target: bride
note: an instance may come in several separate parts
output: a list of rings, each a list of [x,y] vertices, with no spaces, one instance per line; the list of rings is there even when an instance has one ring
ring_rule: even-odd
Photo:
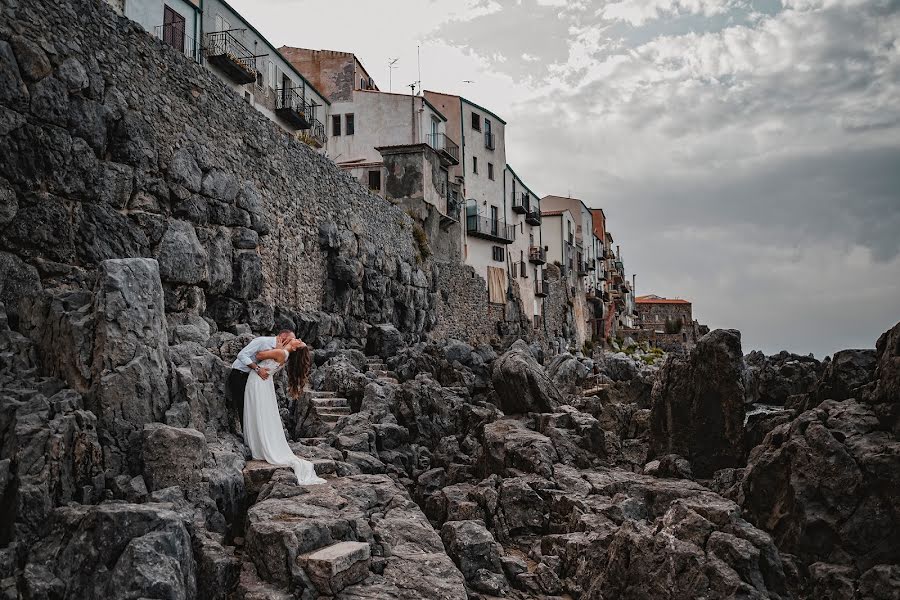
[[[276,345],[275,349],[256,353],[257,364],[269,371],[269,376],[263,380],[255,371],[250,373],[245,391],[243,430],[245,443],[249,446],[254,459],[260,459],[277,466],[288,466],[292,468],[300,485],[325,483],[325,480],[316,475],[313,464],[296,456],[289,446],[285,436],[278,408],[273,376],[286,365],[289,393],[295,399],[299,397],[307,380],[311,364],[310,348],[301,340],[293,339]]]

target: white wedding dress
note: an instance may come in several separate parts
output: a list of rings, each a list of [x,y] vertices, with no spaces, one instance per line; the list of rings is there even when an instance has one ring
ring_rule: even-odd
[[[288,445],[279,412],[273,377],[283,366],[274,360],[268,359],[259,363],[260,367],[266,368],[269,372],[269,377],[264,380],[254,372],[250,373],[245,390],[243,430],[245,443],[249,446],[254,459],[262,460],[277,466],[287,466],[293,469],[300,485],[319,484],[327,482],[316,475],[313,464],[296,456]]]

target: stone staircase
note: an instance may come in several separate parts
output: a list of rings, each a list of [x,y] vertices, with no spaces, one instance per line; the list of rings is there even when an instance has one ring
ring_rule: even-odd
[[[367,372],[373,374],[378,381],[385,383],[399,383],[395,372],[388,370],[388,367],[381,357],[375,356],[369,356],[367,359]]]
[[[351,408],[348,398],[338,397],[336,392],[314,391],[308,391],[312,407],[319,418],[325,425],[329,431],[333,428],[340,419],[351,414]]]

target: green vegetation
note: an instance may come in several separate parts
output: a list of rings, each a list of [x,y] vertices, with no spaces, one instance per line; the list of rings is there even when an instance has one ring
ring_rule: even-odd
[[[590,340],[585,340],[583,346],[582,351],[585,356],[591,356],[594,346],[593,342]]]
[[[412,230],[413,237],[416,243],[418,251],[418,261],[420,264],[424,262],[433,254],[425,232],[422,226],[417,221],[413,221]]]

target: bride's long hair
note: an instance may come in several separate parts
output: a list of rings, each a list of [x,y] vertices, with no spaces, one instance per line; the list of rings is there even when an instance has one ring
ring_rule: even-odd
[[[291,396],[296,399],[300,397],[308,379],[312,361],[311,353],[309,347],[305,346],[290,353],[287,364],[286,369],[288,381],[288,389]]]

